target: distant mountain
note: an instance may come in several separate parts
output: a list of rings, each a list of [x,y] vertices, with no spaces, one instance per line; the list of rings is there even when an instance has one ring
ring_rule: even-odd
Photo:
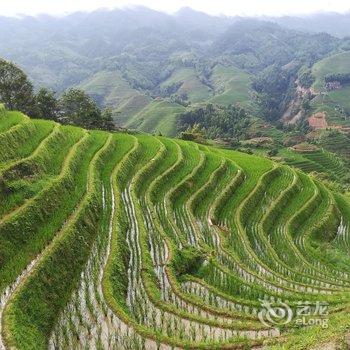
[[[284,86],[271,99],[270,91],[263,90],[255,91],[267,99],[265,104],[274,108],[262,114],[271,119],[276,119],[284,109],[292,89],[297,72],[302,65],[310,67],[318,60],[337,51],[344,41],[325,33],[310,33],[293,29],[302,26],[302,19],[275,18],[268,21],[234,17],[212,16],[185,7],[173,15],[166,14],[143,7],[124,9],[100,10],[89,13],[75,13],[62,17],[43,16],[18,18],[0,17],[0,56],[16,63],[27,72],[36,87],[47,86],[60,93],[72,86],[83,88],[102,106],[112,108],[115,120],[122,125],[141,125],[149,131],[160,118],[153,118],[151,124],[146,121],[157,106],[163,106],[167,116],[166,130],[171,130],[168,134],[175,134],[176,115],[181,108],[209,102],[225,104],[239,103],[256,111],[251,86]],[[257,78],[260,83],[251,85]],[[274,76],[268,76],[273,71]]]
[[[319,13],[306,16],[298,17],[293,17],[287,16],[274,18],[272,17],[267,17],[266,19],[277,23],[288,28],[293,29],[316,33],[321,32],[325,32],[330,34],[341,38],[343,37],[350,36],[350,12],[344,14],[334,13]],[[349,7],[350,10],[350,4]]]
[[[215,16],[211,16],[207,14],[202,12],[196,11],[188,7],[184,7],[175,14],[175,18],[186,28],[193,33],[196,32],[205,32],[213,37],[224,32],[231,25],[239,19],[239,17]]]
[[[329,44],[332,40],[326,37],[302,35],[268,22],[254,19],[245,20],[235,17],[215,17],[185,7],[172,15],[140,7],[129,9],[119,9],[111,11],[101,10],[90,13],[76,13],[60,18],[48,16],[13,18],[0,17],[0,55],[17,63],[25,69],[37,85],[47,85],[61,92],[67,87],[81,82],[101,70],[120,68],[125,71],[125,65],[142,65],[137,74],[133,74],[132,80],[138,82],[141,87],[153,88],[172,72],[163,67],[176,54],[177,59],[188,51],[192,57],[196,56],[206,60],[222,54],[244,55],[234,59],[238,62],[247,61],[240,65],[247,69],[251,66],[265,66],[276,61],[286,63],[295,56],[296,40],[302,40],[313,52],[320,39],[325,43],[325,51],[329,50]],[[284,26],[303,28],[304,18],[270,18]],[[149,70],[148,63],[156,62],[156,70],[146,77],[144,70]],[[326,19],[335,17],[329,14]],[[327,20],[318,22],[326,24]]]
[[[106,59],[127,53],[140,62],[166,60],[175,52],[190,50],[197,50],[206,46],[219,34],[225,31],[233,20],[226,18],[213,17],[187,9],[183,9],[173,16],[142,7],[137,7],[130,9],[121,9],[110,11],[101,10],[90,13],[75,13],[68,16],[59,18],[47,16],[16,18],[8,18],[0,17],[0,55],[17,63],[27,71],[37,85],[45,84],[59,91],[64,90],[67,86],[78,83],[105,67]],[[112,59],[113,63],[122,64],[117,60]]]
[[[256,70],[262,69],[273,64],[284,65],[294,60],[301,60],[309,62],[316,60],[335,49],[338,44],[338,40],[326,33],[310,34],[284,28],[277,24],[265,21],[253,19],[239,20],[234,24],[213,43],[214,52],[233,56],[239,65],[243,68]]]

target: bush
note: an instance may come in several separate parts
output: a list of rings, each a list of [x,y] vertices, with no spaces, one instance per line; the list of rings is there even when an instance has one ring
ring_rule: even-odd
[[[191,246],[188,246],[176,252],[172,261],[172,266],[177,275],[178,276],[195,273],[200,268],[204,261],[205,257],[203,253],[195,247]]]
[[[267,152],[267,153],[268,156],[272,157],[277,155],[278,153],[278,149],[274,148],[272,149]]]

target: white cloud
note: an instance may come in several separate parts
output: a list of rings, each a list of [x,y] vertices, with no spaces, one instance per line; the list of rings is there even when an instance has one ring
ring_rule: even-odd
[[[269,15],[302,14],[323,11],[345,12],[350,10],[350,3],[346,0],[261,0],[247,0],[243,1],[231,0],[145,0],[0,0],[0,15],[13,15],[20,14],[35,15],[40,13],[57,14],[62,14],[77,11],[91,11],[100,8],[105,7],[109,8],[122,7],[130,5],[143,5],[158,10],[168,12],[174,12],[180,8],[186,6],[212,14],[237,15]]]

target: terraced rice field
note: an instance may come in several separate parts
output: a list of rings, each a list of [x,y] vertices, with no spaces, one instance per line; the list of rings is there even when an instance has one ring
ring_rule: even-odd
[[[290,166],[292,166],[302,170],[303,171],[309,173],[314,172],[324,174],[331,180],[341,182],[344,177],[347,173],[346,169],[346,165],[343,159],[342,159],[334,153],[329,152],[324,149],[318,149],[320,150],[310,151],[299,153],[289,150],[285,150],[283,153],[285,162]],[[333,147],[331,149],[336,149],[337,140],[333,138],[331,143]],[[343,150],[346,152],[348,147],[346,145],[342,145],[344,146]]]
[[[84,130],[71,126],[64,126],[48,121],[32,120],[16,112],[1,112],[0,120],[0,349],[260,349],[264,346],[276,349],[322,349],[323,342],[342,342],[349,326],[348,305],[350,287],[349,240],[350,205],[345,197],[331,191],[321,183],[290,167],[276,164],[267,159],[227,150],[222,150],[179,140],[141,134],[111,133]],[[305,316],[308,322],[321,303],[328,306],[327,315],[321,314],[328,327],[323,329],[321,324],[298,325],[296,309],[307,305],[313,313]],[[285,305],[292,316],[286,323],[283,315],[262,313],[262,303],[274,307]]]

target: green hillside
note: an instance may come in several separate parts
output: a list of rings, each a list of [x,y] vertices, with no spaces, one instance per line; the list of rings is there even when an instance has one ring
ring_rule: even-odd
[[[116,122],[120,125],[124,126],[136,115],[144,108],[145,108],[153,101],[149,96],[141,94],[136,94],[125,100],[114,110],[114,118]]]
[[[332,91],[328,93],[330,100],[331,98],[332,103],[337,104],[345,108],[350,111],[350,85],[346,85],[339,90],[337,91]]]
[[[122,125],[126,123],[132,115],[136,114],[150,102],[151,98],[147,96],[143,93],[131,87],[131,86],[122,76],[121,72],[115,71],[100,71],[80,84],[79,87],[86,91],[91,96],[101,105],[112,108],[115,120]]]
[[[150,133],[160,133],[163,135],[171,136],[175,136],[177,132],[176,124],[177,116],[181,113],[185,111],[185,107],[179,104],[170,101],[164,100],[155,100],[149,104],[139,112],[130,118],[126,124],[126,126],[131,128]]]
[[[350,52],[343,52],[326,58],[318,62],[314,65],[312,69],[312,73],[315,78],[315,82],[312,86],[318,91],[324,91],[324,79],[327,74],[342,73],[350,73]]]
[[[177,132],[176,124],[178,115],[186,110],[182,105],[167,99],[150,97],[145,90],[139,90],[132,88],[130,84],[119,71],[100,71],[78,86],[85,91],[97,101],[100,105],[112,108],[114,120],[121,126],[151,133],[159,132],[167,136],[175,136]],[[165,95],[174,96],[185,96],[186,102],[192,104],[210,102],[222,105],[228,105],[238,103],[248,106],[251,99],[249,94],[250,84],[250,75],[239,69],[232,66],[228,67],[216,65],[212,71],[210,83],[213,89],[202,82],[194,68],[181,68],[174,70],[170,77],[163,81],[160,85],[160,89]]]
[[[32,120],[17,112],[0,111],[0,349],[146,349],[249,349],[262,347],[278,349],[325,349],[322,344],[343,345],[349,326],[350,257],[350,204],[345,197],[328,189],[323,183],[293,168],[275,163],[268,159],[229,150],[224,150],[181,140],[143,134],[111,133],[95,130],[89,131],[44,120]],[[322,328],[322,323],[311,324],[320,311],[320,303],[327,305],[329,313],[319,315],[321,321],[328,321],[328,328]],[[310,326],[299,325],[297,310],[304,305],[310,308],[305,320]],[[284,314],[265,313],[266,304],[285,309]]]
[[[350,52],[342,52],[344,53],[335,54],[320,61],[315,64],[312,69],[312,73],[315,78],[315,81],[313,87],[316,92],[320,92],[322,93],[314,98],[311,105],[315,111],[327,112],[327,120],[329,124],[334,125],[350,126],[350,85],[348,84],[342,85],[341,89],[330,91],[326,91],[325,86],[325,77],[330,74],[346,74],[350,73]]]
[[[170,77],[160,84],[160,89],[165,89],[175,85],[177,87],[176,92],[178,94],[185,94],[190,102],[194,103],[203,101],[207,99],[211,96],[212,92],[210,88],[201,81],[195,69],[191,68],[184,67],[175,70]]]
[[[227,67],[220,65],[216,65],[213,70],[211,78],[213,86],[214,86],[215,96],[211,98],[212,102],[224,105],[227,105],[235,103],[247,103],[251,98],[249,92],[251,80],[249,74],[233,66]]]

